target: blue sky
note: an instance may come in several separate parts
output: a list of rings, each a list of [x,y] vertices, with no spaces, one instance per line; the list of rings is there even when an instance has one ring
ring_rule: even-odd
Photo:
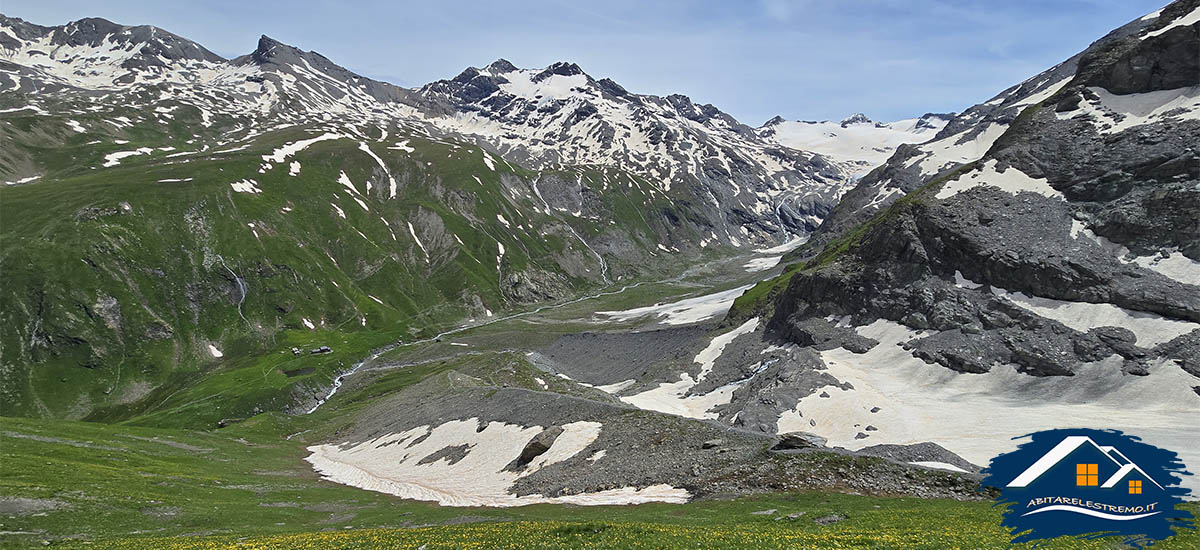
[[[1074,54],[1114,28],[1161,7],[1168,0],[792,0],[664,1],[610,0],[599,2],[560,0],[457,1],[231,1],[181,2],[116,0],[3,0],[0,12],[46,26],[92,15],[124,24],[153,24],[200,43],[227,58],[251,52],[260,34],[321,54],[358,73],[404,86],[417,86],[502,57],[521,67],[543,67],[557,60],[574,61],[595,78],[610,77],[634,93],[682,93],[699,102],[712,103],[753,127],[778,114],[790,119],[839,119],[858,110],[879,121],[906,118],[928,112],[960,111]]]

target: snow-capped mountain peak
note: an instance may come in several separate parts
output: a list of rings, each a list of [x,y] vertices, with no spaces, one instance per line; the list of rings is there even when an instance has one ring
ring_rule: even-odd
[[[934,137],[951,119],[952,115],[928,113],[918,118],[901,120],[888,123],[875,122],[863,113],[856,113],[838,122],[826,121],[788,121],[777,115],[757,130],[758,135],[791,148],[816,152],[844,164],[847,170],[856,175],[862,175],[887,160],[899,145],[910,143],[921,143]]]
[[[412,90],[361,76],[320,55],[262,35],[253,52],[228,61],[185,39],[152,27],[125,27],[101,20],[83,20],[59,27],[42,27],[7,18],[0,20],[1,60],[19,91],[34,92],[33,105],[56,101],[47,91],[73,96],[103,93],[129,94],[126,105],[156,108],[163,102],[183,102],[201,111],[205,127],[219,115],[238,120],[239,132],[249,134],[318,121],[347,125],[375,123],[473,142],[529,169],[542,170],[573,166],[611,167],[643,176],[664,196],[673,190],[694,186],[715,211],[725,211],[739,236],[728,241],[781,241],[816,227],[850,183],[845,166],[784,142],[766,138],[713,105],[697,103],[684,95],[655,96],[632,93],[611,79],[595,79],[573,62],[561,61],[539,69],[522,69],[503,59]]]
[[[847,178],[823,159],[761,138],[753,130],[713,105],[696,103],[684,95],[653,96],[631,93],[611,79],[595,79],[574,63],[558,62],[541,69],[520,69],[502,58],[481,69],[470,67],[452,79],[430,83],[416,93],[451,116],[426,119],[440,129],[489,144],[506,157],[537,169],[568,165],[614,166],[647,176],[663,192],[690,181],[709,187],[714,203],[766,214],[792,211],[788,197],[802,197],[826,206],[839,192]],[[807,224],[821,215],[812,211],[770,220],[775,227]]]
[[[224,59],[194,42],[153,26],[122,26],[100,18],[81,19],[59,27],[45,27],[0,15],[0,55],[2,59],[40,73],[44,82],[52,86],[65,85],[94,89],[116,89],[136,83],[169,80],[169,75],[224,63]]]

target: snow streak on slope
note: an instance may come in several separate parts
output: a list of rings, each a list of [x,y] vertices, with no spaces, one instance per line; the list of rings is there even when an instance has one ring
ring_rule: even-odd
[[[1060,120],[1082,118],[1089,121],[1101,134],[1113,134],[1139,126],[1167,119],[1182,120],[1200,120],[1200,85],[1193,87],[1159,91],[1118,95],[1099,87],[1090,87],[1086,89],[1090,92],[1079,105],[1079,109],[1056,114]]]

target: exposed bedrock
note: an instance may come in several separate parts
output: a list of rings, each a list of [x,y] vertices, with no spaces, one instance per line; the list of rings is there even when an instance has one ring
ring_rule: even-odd
[[[938,204],[913,203],[875,226],[855,249],[828,266],[795,275],[779,300],[767,328],[774,334],[795,343],[825,349],[838,346],[864,351],[871,346],[849,329],[839,329],[831,320],[846,317],[849,325],[860,325],[882,318],[936,333],[906,344],[916,356],[961,372],[985,372],[997,363],[1014,363],[1032,375],[1070,375],[1081,364],[1117,354],[1125,359],[1125,372],[1143,374],[1146,359],[1167,355],[1167,347],[1156,351],[1153,344],[1141,343],[1128,330],[1112,327],[1081,331],[1035,313],[1005,297],[1011,292],[1069,302],[1108,304],[1155,317],[1192,322],[1200,320],[1200,287],[1176,280],[1133,263],[1122,263],[1102,242],[1073,230],[1067,203],[1026,193],[1015,196],[990,187],[977,187]],[[1171,356],[1186,355],[1191,348],[1179,344]]]

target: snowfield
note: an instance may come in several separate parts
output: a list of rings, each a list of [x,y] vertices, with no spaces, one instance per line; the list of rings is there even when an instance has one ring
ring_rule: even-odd
[[[1200,323],[1170,319],[1154,314],[1124,309],[1111,304],[1101,303],[1072,302],[1027,295],[1019,292],[1010,293],[992,286],[993,294],[1004,297],[1017,305],[1041,316],[1058,321],[1078,331],[1085,332],[1091,329],[1106,326],[1114,326],[1128,329],[1137,337],[1136,344],[1142,347],[1150,348],[1200,328]]]
[[[122,151],[110,153],[105,155],[105,162],[101,165],[104,167],[111,167],[119,165],[122,159],[133,156],[150,154],[154,149],[147,147],[142,147],[135,150],[129,151]]]
[[[1195,421],[1200,415],[1200,404],[1191,388],[1199,381],[1169,361],[1153,365],[1148,376],[1121,375],[1119,357],[1087,365],[1074,377],[1030,377],[1007,365],[997,365],[986,374],[963,374],[918,360],[897,344],[924,334],[896,323],[881,320],[855,330],[881,343],[863,355],[840,348],[820,353],[832,376],[853,386],[849,391],[833,385],[802,399],[794,410],[783,413],[778,420],[778,432],[808,431],[829,438],[829,445],[855,449],[878,444],[909,444],[932,441],[974,463],[985,466],[993,456],[1015,449],[1013,438],[1044,429],[1081,427],[1124,430],[1144,437],[1147,442],[1177,451],[1186,464],[1200,464],[1200,428]],[[1194,476],[1186,483],[1195,488],[1200,487]]]
[[[936,195],[937,199],[945,199],[972,188],[982,185],[991,185],[1014,195],[1023,192],[1037,193],[1050,198],[1063,198],[1062,193],[1051,187],[1045,178],[1032,178],[1014,167],[1009,166],[1002,172],[996,169],[998,161],[993,159],[985,162],[979,170],[973,171],[943,185]]]
[[[744,266],[745,269],[750,272],[762,271],[770,269],[778,265],[782,257],[780,256],[771,256],[765,257],[754,258],[748,261]]]
[[[864,118],[860,120],[850,119],[841,123],[829,121],[818,122],[800,121],[786,121],[773,125],[775,141],[785,146],[800,150],[816,152],[839,162],[863,164],[856,172],[864,174],[874,167],[883,163],[894,153],[897,146],[908,143],[921,143],[933,138],[948,122],[947,118],[932,117],[927,121],[918,118],[901,120],[889,123],[875,123]]]
[[[517,480],[550,465],[581,455],[597,438],[602,428],[601,423],[584,421],[567,424],[548,450],[519,471],[504,471],[505,467],[518,458],[526,445],[544,429],[540,426],[527,427],[492,421],[480,430],[478,418],[448,422],[435,426],[423,426],[354,444],[318,445],[307,448],[312,454],[305,459],[327,480],[410,499],[434,501],[447,506],[485,506],[508,507],[542,503],[589,505],[635,504],[655,501],[678,503],[686,502],[690,497],[688,491],[664,485],[654,485],[641,488],[627,487],[598,492],[550,497],[539,495],[516,496],[507,491]],[[465,454],[437,457],[436,453],[465,446]],[[604,450],[594,450],[586,455],[598,460]]]

